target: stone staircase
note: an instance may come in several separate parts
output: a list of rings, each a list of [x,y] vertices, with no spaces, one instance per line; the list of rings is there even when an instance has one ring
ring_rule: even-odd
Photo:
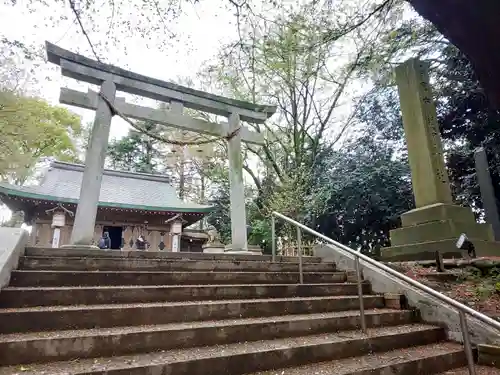
[[[38,374],[217,375],[226,374],[283,375],[454,374],[467,374],[465,357],[461,345],[445,342],[445,331],[441,328],[421,323],[416,311],[385,308],[384,297],[371,294],[369,283],[363,284],[368,336],[360,331],[359,306],[356,283],[347,282],[347,273],[336,269],[335,265],[314,257],[304,259],[304,285],[298,284],[299,277],[297,259],[283,257],[270,264],[270,258],[241,255],[100,251],[27,248],[18,270],[13,271],[10,286],[0,291],[0,374]],[[500,374],[499,369],[477,367],[477,374]]]

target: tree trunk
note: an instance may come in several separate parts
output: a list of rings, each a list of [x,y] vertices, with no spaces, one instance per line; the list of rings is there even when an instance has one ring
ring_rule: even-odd
[[[419,14],[434,24],[437,29],[466,55],[473,65],[479,80],[486,92],[492,107],[500,110],[500,24],[499,20],[500,10],[500,0],[408,0]]]
[[[184,160],[183,157],[180,161],[179,168],[179,198],[182,200],[184,200],[185,190],[185,167]]]
[[[202,172],[202,174],[200,176],[200,194],[199,199],[200,203],[205,204],[205,177]],[[199,229],[202,230],[204,229],[204,225],[205,217],[203,217],[199,224]]]

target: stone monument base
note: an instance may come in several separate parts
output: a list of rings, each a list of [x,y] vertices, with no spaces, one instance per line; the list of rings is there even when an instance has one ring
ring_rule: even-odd
[[[475,223],[475,217],[471,209],[467,207],[464,207],[451,204],[438,203],[414,209],[407,212],[401,215],[402,228],[425,223],[443,220],[451,220],[455,222]]]
[[[500,255],[500,244],[495,242],[491,225],[487,224],[476,223],[474,215],[470,208],[446,204],[436,204],[415,209],[405,213],[401,216],[402,228],[390,231],[391,247],[381,249],[381,258],[385,261],[401,261],[430,260],[435,259],[435,252],[439,251],[444,258],[461,258],[467,255],[466,251],[461,250],[456,247],[456,242],[461,234],[465,233],[470,241],[474,244],[477,256],[485,256]]]
[[[402,261],[435,260],[435,252],[438,250],[445,259],[456,258],[463,258],[469,256],[466,250],[457,249],[456,244],[458,236],[457,238],[445,240],[424,242],[413,244],[394,246],[381,249],[381,257],[383,261],[395,262]],[[477,240],[468,238],[474,244],[477,257],[496,256],[500,256],[500,242]]]
[[[236,248],[232,245],[227,245],[224,250],[225,253],[230,254],[234,254],[255,255],[262,255],[262,250],[260,246],[254,245],[247,245],[247,249],[245,250],[244,250],[240,248]]]
[[[225,247],[222,243],[207,243],[202,246],[203,252],[204,253],[224,253]]]

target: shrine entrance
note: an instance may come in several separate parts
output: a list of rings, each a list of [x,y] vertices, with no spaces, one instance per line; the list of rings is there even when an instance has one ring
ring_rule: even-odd
[[[123,227],[119,226],[104,226],[103,229],[103,233],[102,233],[104,236],[104,232],[108,232],[110,239],[111,242],[110,249],[117,250],[122,249],[122,245]]]
[[[70,52],[50,43],[46,42],[47,60],[60,66],[62,75],[100,86],[100,92],[81,92],[65,88],[61,89],[60,103],[96,110],[96,114],[85,160],[85,169],[81,185],[80,195],[73,228],[70,247],[92,246],[92,241],[112,116],[119,116],[133,127],[151,137],[155,137],[132,120],[149,121],[167,126],[212,137],[204,140],[195,140],[189,144],[202,144],[222,140],[227,142],[229,166],[231,235],[231,244],[225,247],[225,251],[256,254],[261,252],[260,248],[255,252],[247,245],[247,232],[241,143],[264,144],[265,125],[259,126],[275,113],[276,106],[263,105],[231,99],[141,75]],[[168,109],[156,109],[129,103],[123,98],[117,97],[117,91],[141,96],[168,104]],[[212,122],[185,114],[184,108],[227,118],[227,122]],[[178,244],[182,229],[182,220],[180,216],[172,225],[180,224],[180,231],[173,231],[173,244]],[[251,130],[241,122],[253,123],[255,131]],[[187,145],[188,143],[175,141],[177,145]]]

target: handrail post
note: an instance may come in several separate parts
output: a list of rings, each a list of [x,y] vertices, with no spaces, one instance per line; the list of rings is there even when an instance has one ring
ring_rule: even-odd
[[[297,245],[298,249],[299,265],[299,280],[300,284],[303,284],[304,283],[303,276],[303,268],[302,249],[302,245],[301,247],[302,240],[301,231],[300,227],[297,226]]]
[[[274,214],[271,213],[271,217],[272,239],[271,238],[272,246],[272,262],[275,262],[276,260],[276,237],[275,218]]]
[[[337,248],[350,254],[355,257],[357,269],[359,270],[359,263],[360,259],[367,263],[388,274],[395,277],[401,281],[408,284],[433,297],[463,313],[462,325],[466,328],[467,324],[465,314],[469,315],[495,329],[500,331],[500,322],[497,321],[465,305],[460,303],[445,295],[385,265],[322,234],[278,212],[273,211],[273,215],[291,224]],[[362,287],[360,271],[358,277],[359,294],[362,295]],[[364,316],[364,307],[361,303],[360,313]],[[468,335],[464,340],[469,340],[468,348],[470,348],[470,339]],[[473,359],[469,352],[470,359]],[[364,318],[362,318],[362,326],[363,324]],[[466,329],[464,332],[468,332]],[[472,364],[472,360],[469,362]]]
[[[360,316],[362,332],[366,334],[367,333],[367,329],[365,317],[364,306],[363,291],[363,287],[360,267],[360,263],[359,256],[355,254],[355,268],[357,280],[357,284],[359,301]]]
[[[471,375],[476,375],[475,369],[474,360],[472,349],[468,328],[467,322],[467,318],[464,312],[459,310],[460,324],[462,333],[464,348],[465,353],[467,361],[469,373]]]

